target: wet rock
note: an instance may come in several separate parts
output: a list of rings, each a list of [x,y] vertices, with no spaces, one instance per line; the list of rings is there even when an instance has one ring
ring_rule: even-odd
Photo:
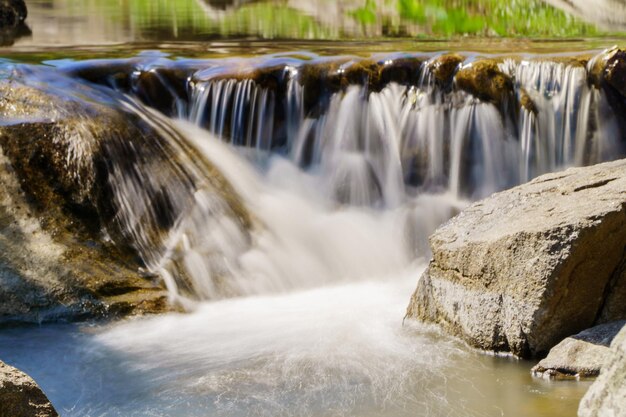
[[[609,361],[604,365],[598,378],[590,388],[581,401],[578,412],[578,417],[618,417],[626,415],[626,327],[624,327],[615,338],[612,343]]]
[[[620,50],[616,50],[607,55],[606,62],[603,75],[606,82],[610,85],[624,97],[626,97],[626,51]]]
[[[499,69],[497,61],[485,59],[473,62],[460,68],[454,77],[454,81],[457,88],[466,92],[482,100],[491,102],[495,104],[499,105],[506,101],[512,95],[513,89],[513,83],[510,77]]]
[[[241,224],[248,225],[250,220],[245,209],[230,186],[216,169],[190,149],[178,149],[175,130],[116,104],[119,98],[87,85],[37,72],[33,78],[29,77],[30,68],[19,67],[9,78],[0,80],[0,114],[3,124],[0,128],[0,311],[0,322],[37,322],[160,312],[171,309],[164,286],[159,278],[142,272],[147,262],[158,258],[163,250],[163,241],[178,217],[192,204],[198,183],[220,196],[225,213]],[[201,180],[190,171],[191,166],[209,174]],[[195,162],[184,165],[180,155],[187,155]]]
[[[621,329],[626,325],[626,321],[619,321],[593,327],[575,335],[567,338],[551,349],[547,357],[539,362],[531,371],[534,376],[560,379],[597,377],[601,369],[611,358],[610,344]]]
[[[438,57],[428,63],[429,67],[438,85],[444,88],[449,88],[451,85],[454,77],[463,62],[464,62],[465,58],[458,54],[447,54]]]
[[[422,66],[425,60],[419,57],[410,56],[408,57],[402,57],[385,60],[380,70],[380,83],[382,87],[392,82],[393,82],[403,85],[411,86],[418,85],[420,80]]]
[[[58,414],[42,390],[32,378],[19,370],[0,361],[0,417],[58,417]]]
[[[526,184],[494,195],[474,204],[436,231],[430,239],[433,256],[428,268],[420,279],[407,311],[407,317],[438,323],[450,332],[463,338],[473,345],[490,351],[509,351],[521,357],[535,357],[544,355],[555,345],[566,337],[598,324],[626,319],[626,255],[626,159],[585,168],[579,168],[542,176]]]
[[[522,88],[520,88],[519,93],[519,101],[520,107],[536,115],[538,111],[536,106],[529,94],[528,95],[527,91]]]
[[[343,84],[341,67],[348,59],[340,60],[335,59],[333,60],[322,60],[310,63],[303,64],[299,69],[298,74],[298,81],[303,89],[304,110],[306,114],[317,116],[326,112],[331,95],[341,90]]]

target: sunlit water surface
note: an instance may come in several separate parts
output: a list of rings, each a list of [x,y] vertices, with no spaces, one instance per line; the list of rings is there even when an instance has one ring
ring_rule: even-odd
[[[341,206],[331,201],[315,173],[304,173],[282,158],[262,159],[253,165],[230,148],[215,141],[206,141],[206,154],[220,159],[214,161],[267,227],[256,238],[259,242],[246,257],[239,280],[250,280],[249,296],[195,304],[192,313],[135,319],[110,325],[57,325],[3,331],[0,335],[0,358],[34,376],[63,416],[169,416],[174,417],[243,416],[574,416],[579,400],[589,385],[585,381],[550,382],[531,378],[529,370],[533,363],[481,354],[425,325],[403,321],[405,309],[425,264],[424,242],[406,240],[407,218],[420,227],[423,240],[435,226],[464,204],[444,194],[412,198],[393,211]],[[178,126],[198,142],[210,136],[187,125]],[[272,278],[285,282],[292,275],[290,286],[275,288]],[[416,259],[402,252],[409,248],[419,254]]]

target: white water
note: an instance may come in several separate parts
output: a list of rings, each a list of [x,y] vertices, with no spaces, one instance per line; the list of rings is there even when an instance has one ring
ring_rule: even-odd
[[[160,166],[146,165],[147,171],[129,178],[124,171],[115,171],[110,179],[121,210],[120,219],[141,247],[152,244],[142,222],[155,218],[151,192],[164,190],[176,198],[177,219],[158,247],[144,252],[148,266],[164,277],[173,299],[188,307],[189,313],[132,320],[107,327],[83,328],[64,326],[3,332],[0,336],[0,357],[34,375],[64,416],[169,416],[173,417],[244,416],[570,416],[587,385],[583,383],[550,384],[530,379],[529,364],[482,356],[428,328],[401,320],[428,256],[427,235],[467,203],[458,199],[467,167],[463,161],[467,146],[475,150],[470,176],[481,194],[506,186],[517,175],[520,158],[495,107],[462,94],[453,97],[461,107],[449,107],[443,115],[437,97],[428,97],[425,92],[392,85],[364,101],[358,85],[331,99],[331,111],[321,119],[303,118],[288,158],[267,154],[265,145],[250,152],[225,145],[210,134],[185,122],[175,122],[181,134],[163,135],[192,180],[195,189],[176,189],[181,184],[160,178]],[[230,218],[222,201],[208,184],[211,176],[193,156],[210,161],[233,186],[254,219],[250,234]],[[402,159],[411,149],[426,150],[426,177],[431,184],[420,191],[405,186]],[[298,151],[306,138],[314,137],[314,164],[303,172]],[[180,288],[175,273],[184,275],[193,289],[194,301]],[[141,189],[144,178],[155,179],[154,191]],[[241,96],[253,90],[223,84]],[[168,130],[168,122],[157,123],[156,128]],[[448,143],[435,140],[448,132]],[[454,149],[445,156],[444,147]]]
[[[426,238],[437,226],[457,212],[464,204],[448,194],[436,195],[424,195],[408,200],[402,205],[384,210],[348,205],[338,205],[328,193],[324,177],[304,172],[287,160],[276,156],[262,155],[264,169],[263,173],[231,148],[217,140],[208,133],[191,125],[180,122],[179,127],[193,146],[212,162],[233,186],[254,218],[256,226],[252,231],[252,244],[248,247],[241,245],[240,230],[232,227],[220,227],[214,222],[198,223],[204,219],[201,214],[212,216],[212,211],[204,209],[202,198],[196,197],[196,204],[171,232],[167,245],[171,247],[184,247],[177,254],[188,276],[202,299],[213,299],[219,294],[213,288],[215,283],[211,273],[212,253],[216,251],[215,245],[219,245],[218,253],[227,255],[229,292],[238,295],[277,293],[332,284],[392,276],[402,273],[417,259],[426,259],[428,255]],[[218,235],[211,237],[209,245],[202,235]],[[170,285],[170,291],[177,293],[176,286]],[[167,264],[168,253],[161,265]]]
[[[214,242],[220,242],[222,253],[229,253],[232,286],[241,296],[219,301],[187,302],[193,312],[134,320],[101,328],[52,327],[4,332],[0,337],[0,357],[34,375],[64,417],[143,416],[198,417],[223,416],[550,416],[571,414],[586,384],[551,385],[529,378],[529,365],[480,355],[424,326],[402,322],[405,309],[428,255],[425,237],[464,204],[447,194],[404,197],[402,203],[383,209],[337,204],[325,185],[324,175],[303,172],[286,159],[255,153],[248,160],[204,131],[184,123],[177,124],[186,140],[221,170],[256,217],[250,247],[227,238],[202,240],[203,233],[215,232],[215,223],[203,224],[202,219],[213,214],[203,204],[203,189],[198,190],[195,202],[172,230],[167,244],[176,248],[183,264],[203,298],[211,298],[215,278],[208,270]],[[173,296],[182,299],[174,282],[169,282]],[[217,227],[218,235],[229,228]]]
[[[431,191],[449,190],[456,196],[478,199],[548,172],[610,160],[624,154],[615,117],[603,92],[588,84],[588,69],[577,64],[546,59],[503,60],[499,67],[513,80],[515,98],[499,106],[481,101],[461,91],[444,91],[435,83],[428,64],[421,66],[421,81],[415,85],[402,86],[391,82],[379,92],[369,92],[366,85],[351,85],[327,98],[319,98],[321,111],[306,115],[304,105],[306,92],[300,83],[298,65],[286,63],[284,72],[287,82],[285,97],[280,97],[248,80],[228,79],[228,67],[210,72],[216,79],[209,77],[193,84],[189,120],[208,129],[231,143],[269,151],[278,147],[300,166],[315,171],[326,179],[326,186],[337,201],[350,204],[388,207],[402,204],[406,194],[415,195],[414,187]],[[519,104],[524,94],[531,98],[536,114]],[[285,131],[286,143],[274,143],[274,129]],[[284,127],[275,121],[280,109],[285,114]],[[299,66],[318,65],[304,60]],[[472,65],[472,58],[462,65]],[[232,128],[224,130],[228,121]],[[346,70],[342,65],[336,73]],[[385,63],[394,64],[391,57]]]

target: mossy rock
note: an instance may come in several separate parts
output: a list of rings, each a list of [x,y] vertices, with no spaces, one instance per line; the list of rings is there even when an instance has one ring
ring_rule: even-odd
[[[513,82],[511,78],[500,70],[498,66],[498,61],[489,59],[482,59],[462,67],[456,74],[454,79],[456,87],[484,101],[490,102],[499,105],[503,104],[513,93]]]
[[[435,58],[429,62],[428,66],[435,79],[435,81],[440,87],[447,88],[451,85],[454,77],[462,63],[465,61],[465,57],[458,54],[446,54]]]
[[[626,97],[626,51],[620,50],[616,50],[607,58],[603,73],[604,80],[624,97]]]
[[[421,76],[421,70],[426,58],[422,57],[401,57],[384,61],[380,69],[380,74],[379,78],[381,86],[384,86],[392,82],[404,85],[413,86],[419,83]]]
[[[536,105],[526,90],[520,87],[519,92],[519,103],[520,107],[524,109],[533,114],[537,115],[538,111]]]
[[[141,272],[145,265],[136,249],[137,240],[119,219],[122,208],[113,188],[114,181],[128,181],[130,188],[142,193],[148,209],[136,219],[143,229],[144,244],[158,251],[170,229],[185,208],[192,204],[198,179],[182,159],[181,152],[207,177],[202,179],[202,187],[210,189],[223,199],[225,210],[246,230],[252,223],[247,211],[232,188],[215,167],[192,149],[175,149],[156,124],[116,105],[113,96],[85,84],[61,80],[47,80],[45,74],[36,74],[36,79],[49,82],[44,91],[18,68],[11,77],[0,81],[0,114],[4,122],[0,130],[0,157],[7,161],[0,168],[0,179],[3,183],[0,199],[0,244],[5,249],[0,256],[0,322],[70,320],[171,310],[163,283],[156,277]],[[31,226],[37,233],[28,232]]]

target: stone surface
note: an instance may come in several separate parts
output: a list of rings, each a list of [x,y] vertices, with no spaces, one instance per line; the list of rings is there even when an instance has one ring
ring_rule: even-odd
[[[608,363],[604,366],[599,377],[590,388],[581,401],[578,413],[578,417],[619,417],[626,416],[626,327],[624,327],[611,343],[611,356]]]
[[[626,246],[626,159],[542,176],[526,184],[494,195],[472,205],[435,232],[430,239],[433,257],[428,268],[420,279],[407,311],[408,317],[437,323],[477,347],[488,350],[508,351],[523,357],[541,356],[565,337],[593,326],[626,318],[625,250]]]
[[[513,89],[513,82],[511,78],[500,70],[497,60],[482,59],[463,66],[459,69],[454,78],[455,84],[458,88],[465,91],[482,100],[492,102],[498,105],[502,104],[512,95]]]
[[[59,417],[51,403],[41,389],[31,377],[20,371],[0,361],[0,417]]]
[[[164,239],[177,218],[192,204],[199,180],[181,160],[183,154],[193,157],[197,172],[207,173],[200,186],[214,192],[225,213],[239,223],[248,223],[247,213],[231,187],[216,169],[190,150],[175,149],[177,138],[168,138],[163,126],[120,105],[118,99],[107,92],[54,74],[40,73],[30,78],[31,69],[16,68],[9,78],[0,79],[0,283],[0,323],[53,321],[169,311],[168,294],[160,278],[145,272],[147,263],[160,257]]]
[[[531,371],[534,376],[562,379],[573,378],[584,378],[597,377],[603,365],[607,364],[611,355],[610,344],[621,329],[626,325],[626,321],[618,321],[597,326],[567,338],[551,349],[547,357],[539,362]]]

